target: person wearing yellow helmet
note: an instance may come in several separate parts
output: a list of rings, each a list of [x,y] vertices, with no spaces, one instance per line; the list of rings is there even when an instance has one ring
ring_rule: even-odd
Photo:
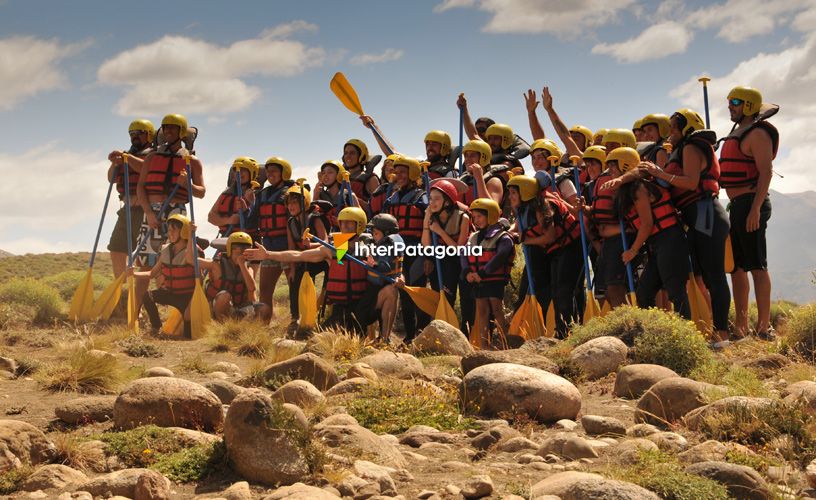
[[[162,324],[156,304],[172,306],[183,313],[184,321],[184,337],[191,338],[191,328],[189,312],[189,306],[195,287],[196,279],[193,260],[198,256],[191,234],[196,228],[185,215],[175,214],[168,217],[167,226],[167,244],[161,248],[156,264],[148,271],[134,271],[131,267],[126,272],[130,273],[144,286],[139,287],[145,290],[151,279],[156,279],[159,286],[155,289],[136,296],[136,315],[138,315],[143,303],[151,325],[152,331],[157,334]]]
[[[778,106],[763,103],[760,91],[749,87],[737,86],[728,93],[728,108],[734,127],[724,141],[719,160],[721,169],[720,185],[725,189],[730,202],[730,232],[735,268],[731,276],[736,314],[736,328],[738,337],[748,333],[748,300],[750,289],[748,277],[749,271],[753,280],[758,316],[755,328],[758,336],[768,339],[774,336],[770,320],[771,279],[767,267],[766,231],[772,208],[768,193],[773,171],[773,164],[779,145],[779,132],[767,119],[778,111]]]
[[[338,226],[336,217],[339,210],[346,206],[359,206],[360,203],[353,192],[350,193],[342,186],[343,178],[347,173],[341,161],[335,160],[327,160],[322,164],[318,173],[318,181],[315,187],[314,193],[316,194],[313,199],[325,201],[331,204],[333,208],[329,211],[327,215],[332,228],[336,230]],[[352,201],[349,205],[349,197]]]
[[[255,195],[252,183],[258,176],[259,166],[253,158],[243,156],[235,159],[229,169],[232,180],[228,188],[221,193],[212,207],[208,214],[208,222],[219,227],[219,235],[228,236],[234,231],[242,230],[252,235],[257,228],[251,228],[245,224],[245,228],[241,228],[241,218],[240,211],[247,215],[248,209],[255,203]],[[236,181],[236,173],[240,178],[240,192]]]
[[[391,195],[394,188],[394,178],[395,178],[393,165],[400,155],[399,153],[394,153],[387,156],[383,163],[380,180],[380,184],[372,194],[369,203],[370,214],[375,215],[382,212],[386,201]]]
[[[476,198],[488,198],[492,199],[501,205],[504,199],[504,182],[497,176],[491,174],[491,167],[490,163],[493,157],[491,146],[482,140],[476,139],[465,144],[463,148],[463,161],[467,173],[460,178],[469,188],[464,194],[464,204],[469,204]]]
[[[641,142],[646,140],[644,137],[643,123],[643,119],[638,119],[633,123],[632,131],[636,138],[636,142]]]
[[[421,168],[420,163],[417,159],[401,156],[394,161],[395,183],[395,189],[385,203],[384,212],[388,213],[395,217],[398,222],[400,235],[407,246],[416,245],[421,242],[423,223],[428,205],[428,198],[424,189],[420,188],[417,183],[421,175]],[[405,291],[400,291],[400,300],[406,334],[405,343],[409,345],[415,337],[418,330],[424,328],[430,321],[430,317],[418,309]],[[405,256],[403,266],[406,271],[406,284],[412,286],[425,286],[426,280],[424,258],[415,256]]]
[[[591,144],[598,146],[602,146],[603,144],[603,140],[606,134],[607,132],[608,134],[608,129],[604,128],[603,128],[596,130],[593,136],[593,143]]]
[[[574,180],[570,170],[564,168],[560,163],[554,167],[549,159],[553,157],[562,158],[562,151],[551,139],[539,139],[535,141],[531,147],[531,156],[533,168],[535,172],[534,176],[539,183],[542,190],[557,191],[561,197],[571,205],[575,205],[577,201],[577,191],[574,184]]]
[[[637,148],[642,160],[651,162],[661,167],[665,166],[668,159],[668,154],[663,146],[670,134],[670,120],[668,116],[664,114],[654,113],[645,116],[640,120],[642,128],[642,141],[648,143],[642,147],[639,143]]]
[[[542,193],[538,180],[534,177],[525,175],[515,175],[508,182],[507,186],[509,202],[514,215],[514,221],[509,231],[517,235],[522,244],[526,245],[527,257],[524,264],[529,266],[535,285],[535,295],[540,304],[547,305],[550,301],[550,281],[549,266],[543,246],[544,242],[542,235],[543,231],[539,225],[536,216],[535,206],[540,203],[539,199]],[[527,290],[529,286],[527,273],[523,272],[519,286],[519,290]],[[517,302],[513,305],[516,310],[521,306],[525,294],[520,293]]]
[[[636,232],[635,240],[621,256],[624,263],[632,262],[644,246],[648,255],[645,268],[639,279],[636,293],[638,305],[644,308],[655,307],[657,295],[661,288],[666,290],[676,312],[686,319],[690,319],[690,308],[686,288],[689,270],[689,252],[686,238],[682,223],[671,200],[670,191],[659,184],[645,179],[640,179],[635,182],[623,185],[615,195],[615,203],[630,228]],[[640,162],[639,154],[633,148],[621,147],[607,154],[607,164],[616,163],[619,170],[625,173],[636,168]]]
[[[134,243],[139,239],[140,223],[145,215],[138,199],[137,188],[143,159],[153,150],[152,144],[155,134],[154,125],[147,119],[138,119],[130,123],[128,130],[131,144],[128,151],[112,151],[108,156],[110,163],[107,173],[108,182],[115,182],[120,201],[124,201],[129,198],[129,207],[122,205],[117,212],[117,219],[107,247],[110,253],[114,277],[118,277],[125,269],[127,265],[127,235],[126,210],[130,211],[131,220],[135,221],[131,228],[131,238]],[[123,158],[123,152],[128,154],[128,182],[129,194],[125,197],[125,188]]]
[[[380,184],[378,177],[367,170],[370,159],[367,146],[364,142],[358,139],[349,139],[344,146],[343,151],[343,161],[344,167],[349,175],[349,180],[352,191],[363,204],[366,209],[371,194]]]
[[[263,322],[268,322],[271,314],[269,306],[260,302],[255,302],[255,283],[253,275],[247,265],[247,261],[244,252],[253,247],[253,238],[248,233],[241,231],[235,231],[229,235],[226,245],[226,251],[217,254],[213,259],[199,258],[199,267],[202,271],[207,271],[207,279],[205,285],[205,293],[211,304],[212,315],[218,321],[223,321],[230,317],[245,318],[253,318]]]
[[[432,130],[426,134],[424,140],[426,155],[426,161],[429,163],[428,168],[428,172],[430,179],[436,179],[442,177],[455,177],[456,174],[453,170],[453,162],[458,154],[454,156],[451,144],[451,138],[449,134],[442,130]]]
[[[591,138],[592,134],[590,130],[580,125],[572,128],[568,129],[555,110],[553,106],[553,99],[548,86],[542,88],[542,104],[558,136],[567,149],[566,155],[571,156],[576,155],[580,156],[583,150],[590,145]],[[528,113],[528,119],[534,140],[545,139],[545,134],[536,114],[536,110],[538,103],[536,99],[536,94],[534,90],[529,89],[524,96],[526,108]]]
[[[462,278],[473,286],[476,303],[476,324],[480,325],[482,330],[478,332],[481,349],[490,349],[492,344],[488,336],[490,315],[492,313],[505,345],[508,332],[508,324],[506,320],[503,305],[504,290],[508,283],[515,255],[515,246],[512,238],[500,221],[500,207],[494,200],[487,198],[478,198],[471,203],[470,209],[475,231],[468,237],[468,246],[473,247],[481,246],[481,252],[472,252],[467,256],[461,256]]]
[[[469,140],[481,140],[491,144],[490,136],[494,136],[493,143],[497,147],[492,151],[497,152],[501,152],[520,160],[529,155],[529,144],[523,139],[512,131],[508,125],[498,124],[492,119],[487,117],[479,117],[474,124],[471,118],[468,109],[467,100],[461,92],[457,99],[457,106],[463,114],[463,118],[464,130]],[[494,127],[490,133],[492,127]]]

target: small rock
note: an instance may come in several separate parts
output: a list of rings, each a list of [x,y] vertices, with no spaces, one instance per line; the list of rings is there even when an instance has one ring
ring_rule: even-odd
[[[352,365],[349,369],[346,374],[346,380],[361,377],[366,379],[372,382],[377,382],[379,379],[379,377],[374,369],[366,363],[359,362]]]
[[[332,396],[351,393],[360,392],[370,385],[370,381],[366,378],[362,377],[346,378],[325,392],[325,396]]]
[[[554,454],[568,459],[575,460],[582,458],[597,458],[598,454],[587,441],[587,440],[576,435],[568,433],[559,433],[554,436],[545,440],[536,452],[537,455],[545,457],[550,454]]]
[[[5,357],[0,356],[0,370],[9,372],[15,374],[17,370],[17,364],[15,360],[11,358]]]
[[[603,377],[616,371],[618,367],[625,363],[628,352],[628,348],[625,343],[616,337],[602,336],[590,340],[574,349],[570,354],[570,360],[581,369],[582,373],[586,374],[588,378],[595,379]]]
[[[270,494],[263,497],[263,500],[337,500],[337,496],[323,489],[307,485],[299,482],[292,485],[279,488]]]
[[[705,392],[715,388],[712,385],[681,377],[665,378],[656,383],[639,399],[635,416],[635,421],[649,423],[659,426],[665,426],[670,423],[678,420],[691,411],[706,404]]]
[[[816,459],[815,459],[809,463],[805,470],[805,474],[809,484],[812,488],[816,488]]]
[[[685,463],[694,463],[710,461],[726,461],[727,452],[733,452],[750,456],[756,455],[752,450],[738,443],[728,442],[725,443],[714,440],[708,440],[689,449],[678,454],[678,458]]]
[[[653,434],[661,431],[657,427],[650,424],[646,424],[640,423],[641,424],[636,424],[630,427],[626,430],[626,435],[633,437],[645,437],[651,434]]]
[[[451,495],[456,496],[460,495],[461,489],[460,487],[450,484],[445,487],[446,492]]]
[[[532,449],[533,450],[538,449],[539,445],[535,442],[522,436],[511,438],[499,444],[497,448],[499,451],[512,453],[524,450]]]
[[[66,489],[67,486],[74,485],[78,485],[88,481],[88,477],[82,472],[67,466],[59,464],[49,464],[41,467],[25,480],[19,489],[23,491],[30,491],[56,489]]]
[[[101,476],[95,478],[79,486],[78,489],[88,492],[95,496],[116,495],[136,499],[136,488],[140,477],[146,474],[160,474],[149,469],[138,468],[120,470]],[[169,490],[169,480],[161,476],[166,482]]]
[[[223,404],[229,405],[232,401],[244,388],[225,380],[209,380],[202,383],[203,386],[215,394]]]
[[[221,493],[221,496],[227,500],[252,500],[253,496],[248,482],[244,481],[240,481],[233,484]]]
[[[212,371],[207,374],[207,375],[210,379],[215,380],[226,380],[230,377],[227,373],[220,371]]]
[[[559,370],[557,364],[548,358],[529,350],[519,349],[510,349],[498,351],[487,351],[481,350],[464,356],[461,361],[462,374],[466,375],[475,368],[488,364],[497,363],[511,363],[526,366],[543,370],[551,373],[558,374]]]
[[[470,478],[460,490],[460,494],[467,499],[487,497],[493,493],[494,487],[492,480],[489,475],[478,475]]]
[[[224,361],[220,361],[215,363],[210,367],[215,371],[219,371],[224,372],[228,374],[240,374],[240,369],[237,364],[229,362]],[[235,484],[240,484],[239,482]]]
[[[36,465],[50,461],[55,456],[56,450],[53,444],[47,438],[41,430],[26,422],[14,420],[0,420],[0,472],[19,467],[25,463]]]
[[[325,396],[313,385],[307,381],[303,380],[293,380],[283,385],[272,394],[271,398],[286,403],[290,403],[302,408],[308,408],[325,402]]]
[[[741,408],[749,411],[768,406],[772,404],[772,400],[768,398],[749,397],[741,396],[733,396],[720,399],[708,405],[706,405],[689,412],[683,419],[687,427],[692,430],[698,430],[700,425],[706,418],[731,410]]]
[[[152,367],[145,370],[143,376],[146,377],[175,377],[174,373],[169,369],[164,367],[156,366],[158,367]]]
[[[55,407],[54,411],[57,418],[69,424],[75,425],[96,422],[103,422],[113,418],[114,404],[116,400],[116,396],[96,396],[92,397],[85,397],[70,400]]]
[[[545,495],[555,495],[563,500],[595,499],[614,500],[659,500],[658,496],[647,490],[631,483],[607,479],[600,475],[581,472],[570,471],[554,474],[532,486],[532,497],[538,499]]]
[[[568,419],[560,419],[552,426],[557,429],[562,429],[568,431],[573,431],[577,429],[578,423],[572,420]]]
[[[160,473],[152,470],[139,476],[136,482],[134,493],[134,500],[168,500],[171,498],[170,485],[170,481]]]
[[[673,432],[658,432],[647,436],[646,439],[647,439],[653,442],[663,451],[675,454],[684,451],[688,446],[688,442],[685,437]]]
[[[264,377],[267,379],[286,380],[305,380],[309,382],[319,390],[325,390],[335,385],[339,380],[335,371],[331,364],[312,353],[304,353],[289,359],[267,366],[264,370]]]
[[[465,356],[474,352],[473,348],[464,334],[458,329],[441,320],[434,320],[429,323],[415,339],[412,344],[412,348],[415,352],[446,355]]]
[[[221,402],[214,394],[202,386],[184,379],[167,377],[153,377],[135,380],[123,390],[115,400],[113,415],[116,428],[129,429],[150,423],[162,427],[178,426],[209,431],[221,428],[224,418]]]
[[[679,377],[677,373],[670,369],[661,365],[649,364],[633,364],[627,366],[621,367],[616,376],[613,394],[617,397],[633,399],[639,398],[651,387],[656,383],[666,378]]]
[[[751,500],[765,500],[770,498],[770,492],[767,484],[758,472],[749,467],[723,462],[702,462],[686,466],[686,472],[711,479],[725,485],[730,495],[736,498]]]
[[[417,448],[424,444],[429,442],[448,443],[453,443],[457,440],[454,435],[437,431],[433,432],[421,431],[412,431],[410,430],[399,439],[399,444],[404,444],[412,447]]]
[[[407,353],[398,353],[387,351],[381,351],[364,357],[360,361],[370,366],[379,375],[385,375],[403,379],[420,378],[424,370],[424,367],[419,359]]]
[[[587,434],[594,435],[626,435],[626,427],[624,423],[617,419],[612,417],[605,417],[593,415],[586,415],[581,418],[581,424]]]

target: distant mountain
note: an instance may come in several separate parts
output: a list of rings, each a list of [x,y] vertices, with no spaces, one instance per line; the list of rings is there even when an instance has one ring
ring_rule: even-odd
[[[816,216],[816,192],[812,191],[784,194],[771,190],[772,215],[768,225],[767,239],[768,247],[768,263],[772,281],[772,298],[791,300],[799,303],[816,302],[816,285],[813,281],[816,268],[816,233],[813,229]]]
[[[11,257],[15,255],[13,254],[0,249],[0,258]]]

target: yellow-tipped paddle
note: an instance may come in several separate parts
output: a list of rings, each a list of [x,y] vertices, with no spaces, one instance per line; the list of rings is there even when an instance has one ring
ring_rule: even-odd
[[[734,260],[733,249],[730,235],[728,235],[725,242],[725,250],[724,265],[724,269],[726,273],[733,273],[735,269],[735,264]]]
[[[119,302],[121,297],[122,286],[125,280],[125,273],[122,273],[106,288],[94,302],[91,313],[92,318],[104,320],[108,320]]]
[[[173,307],[170,307],[167,317],[162,325],[161,332],[166,335],[173,336],[181,335],[181,329],[183,326],[183,315],[179,310]]]
[[[192,247],[194,254],[192,257],[194,262],[195,276],[195,287],[189,307],[190,311],[191,331],[191,335],[192,339],[197,339],[203,336],[206,328],[212,320],[209,302],[204,292],[201,281],[201,276],[199,270],[197,245],[195,239],[195,231],[191,231],[190,237],[193,241]],[[191,160],[190,156],[185,156],[188,188],[188,199],[190,206],[190,220],[193,225],[195,222],[191,168],[190,166]]]
[[[314,283],[307,269],[304,268],[298,292],[298,308],[300,315],[299,327],[313,329],[317,327],[317,296]],[[305,234],[308,219],[305,212],[306,208],[305,199],[305,189],[304,184],[307,179],[299,178],[296,182],[300,189],[300,217],[303,230]]]
[[[542,309],[538,302],[534,292],[535,288],[531,268],[531,261],[528,256],[527,247],[522,242],[522,249],[525,260],[525,268],[528,280],[528,287],[525,298],[511,320],[508,331],[513,333],[518,332],[525,341],[545,336],[548,334],[548,330],[544,324]],[[516,210],[516,219],[519,229],[519,234],[524,234],[525,230],[520,212]]]
[[[356,92],[345,76],[342,72],[337,72],[330,82],[330,88],[332,91],[346,108],[358,115],[363,115],[364,112]]]
[[[600,307],[593,293],[590,272],[590,263],[588,253],[586,233],[583,210],[579,210],[578,216],[579,216],[580,231],[584,264],[584,269],[586,285],[585,290],[585,300],[586,304],[583,316],[583,322],[585,323],[596,317],[600,317]],[[579,163],[582,157],[574,155],[569,157],[573,167],[573,172],[576,189],[579,195],[582,193],[580,180]]]
[[[634,280],[631,261],[626,263],[626,268],[629,291],[627,294],[628,303],[633,306],[638,307],[634,284]],[[628,243],[626,237],[625,227],[622,217],[619,219],[620,231],[624,252],[628,250]]]
[[[600,316],[603,317],[607,315],[611,310],[611,306],[609,301],[605,300],[600,312]]]
[[[554,301],[551,300],[548,307],[546,316],[546,320],[545,324],[547,332],[547,337],[554,337],[556,332],[556,325],[557,325],[555,312],[554,305]]]

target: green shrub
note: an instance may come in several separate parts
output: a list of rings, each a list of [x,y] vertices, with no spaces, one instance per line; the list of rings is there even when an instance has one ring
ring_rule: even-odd
[[[182,482],[193,482],[207,477],[226,468],[226,446],[221,441],[216,443],[198,445],[169,454],[155,454],[155,461],[150,467],[160,472],[173,481]]]
[[[60,317],[64,304],[57,290],[45,284],[29,278],[15,278],[0,286],[0,303],[10,304],[19,304],[34,308],[36,312],[32,320],[44,324]]]
[[[391,385],[387,387],[380,385],[367,388],[348,404],[346,408],[349,414],[356,418],[361,425],[377,433],[399,434],[414,425],[427,425],[442,430],[460,430],[468,428],[470,420],[461,418],[456,396],[450,392],[442,396],[426,386],[415,382],[404,382]]]
[[[752,370],[736,365],[730,365],[712,358],[707,362],[696,367],[690,374],[690,378],[715,385],[727,387],[726,391],[716,390],[722,397],[731,396],[739,396],[762,397],[768,396],[769,392],[767,388]]]
[[[14,468],[0,473],[0,494],[6,495],[16,492],[20,485],[33,473],[34,468],[29,465],[25,465],[18,468]]]
[[[798,352],[810,360],[814,359],[816,347],[816,304],[809,304],[798,308],[794,311],[787,323],[786,327],[788,343]]]
[[[699,499],[716,500],[727,500],[729,496],[725,486],[713,480],[684,472],[684,466],[679,463],[676,458],[664,452],[657,450],[643,450],[638,455],[637,463],[628,467],[611,469],[609,475],[616,479],[631,482],[656,493],[665,500],[695,500]]]
[[[162,353],[158,346],[154,344],[145,342],[141,336],[137,335],[131,335],[121,340],[115,341],[114,344],[120,348],[124,353],[131,357],[161,357]]]
[[[608,336],[618,337],[628,345],[632,347],[636,338],[646,331],[655,328],[664,330],[669,326],[670,314],[658,309],[643,309],[627,305],[623,305],[612,310],[605,317],[596,317],[582,325],[576,325],[568,341],[572,345],[577,346],[597,337]]]
[[[17,327],[21,327],[30,324],[34,319],[37,313],[37,309],[31,306],[20,304],[1,303],[0,306],[0,330],[5,330]]]
[[[783,300],[771,302],[770,313],[770,318],[771,324],[774,328],[778,328],[784,325],[798,305],[794,302]],[[757,307],[755,302],[750,302],[748,309],[748,322],[749,328],[753,328],[757,321],[758,315]],[[732,301],[728,316],[729,325],[733,327],[735,323],[735,311],[734,304]]]
[[[518,300],[519,296],[524,296],[529,291],[519,289],[521,283],[522,277],[525,273],[525,261],[521,244],[516,246],[516,257],[510,275],[510,279],[509,286],[505,287],[503,302],[506,309],[512,311],[514,306]],[[546,315],[547,304],[541,304],[543,311]]]
[[[45,277],[40,280],[44,283],[56,289],[63,300],[70,301],[74,294],[78,286],[87,273],[87,270],[69,270]],[[112,276],[97,271],[92,274],[93,291],[99,292],[105,289],[112,281]]]

